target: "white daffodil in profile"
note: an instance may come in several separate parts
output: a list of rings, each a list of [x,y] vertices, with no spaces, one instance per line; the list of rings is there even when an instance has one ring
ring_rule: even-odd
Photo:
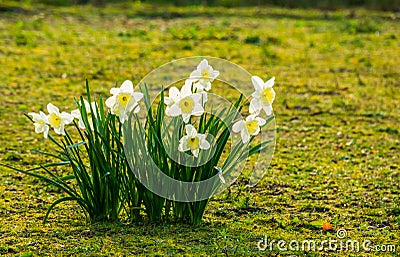
[[[195,157],[199,157],[198,156],[200,149],[205,150],[209,149],[210,148],[210,144],[209,143],[206,139],[206,135],[204,134],[197,133],[196,129],[191,125],[189,124],[187,125],[186,126],[186,135],[181,138],[179,142],[178,151],[183,152],[190,150]]]
[[[204,99],[203,94],[195,93],[194,95],[192,92],[190,83],[185,83],[185,84],[180,91],[175,87],[172,87],[168,97],[166,97],[165,104],[167,104],[166,113],[169,116],[175,117],[181,115],[182,115],[183,121],[187,123],[192,115],[196,116],[200,116],[204,113],[204,109],[202,105],[204,103]]]
[[[260,131],[260,127],[264,125],[266,122],[266,120],[257,116],[257,114],[252,114],[254,115],[250,115],[245,119],[247,120],[240,120],[235,123],[232,128],[233,132],[237,133],[241,133],[242,142],[245,144],[249,142],[250,136],[254,136],[258,134]]]
[[[272,104],[275,98],[276,93],[272,87],[273,87],[275,79],[275,77],[272,78],[264,83],[264,82],[260,77],[256,76],[252,76],[252,82],[254,87],[256,91],[252,94],[253,98],[250,103],[250,113],[259,113],[259,112],[262,108],[268,116],[272,114]]]
[[[130,80],[125,80],[122,84],[120,88],[112,88],[109,92],[113,95],[106,100],[106,106],[110,109],[111,113],[118,116],[122,125],[129,117],[129,115],[133,110],[135,114],[140,111],[138,104],[139,101],[143,98],[143,94],[139,92],[134,92],[133,85]]]
[[[35,132],[38,133],[44,133],[44,138],[48,138],[49,126],[46,124],[48,119],[46,115],[41,111],[38,113],[40,114],[31,112],[27,114],[30,115],[31,115],[34,122]]]
[[[64,126],[67,125],[73,121],[74,117],[70,114],[66,112],[64,112],[60,113],[59,109],[54,105],[50,102],[47,106],[47,111],[48,109],[49,114],[47,117],[47,122],[54,130],[57,134],[61,135],[65,135],[65,133]]]
[[[93,130],[93,124],[92,113],[91,108],[94,112],[93,114],[95,118],[97,115],[96,111],[97,109],[97,104],[94,100],[90,105],[89,102],[85,99],[83,99],[86,111],[87,117],[91,130]],[[74,118],[78,119],[78,124],[79,128],[84,129],[86,129],[82,116],[79,109],[77,109],[72,111],[71,110],[71,114]],[[81,102],[79,102],[79,105],[81,105]]]
[[[190,80],[195,83],[194,84],[194,88],[196,89],[196,92],[209,91],[211,88],[211,82],[213,82],[215,78],[219,75],[219,71],[214,70],[212,66],[209,65],[207,60],[203,59],[197,67],[197,69],[193,71],[190,75]]]

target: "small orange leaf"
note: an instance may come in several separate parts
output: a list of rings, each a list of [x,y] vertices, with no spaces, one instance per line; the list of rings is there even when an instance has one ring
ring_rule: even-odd
[[[328,222],[324,222],[322,225],[322,227],[324,231],[331,230],[332,230],[333,226]]]

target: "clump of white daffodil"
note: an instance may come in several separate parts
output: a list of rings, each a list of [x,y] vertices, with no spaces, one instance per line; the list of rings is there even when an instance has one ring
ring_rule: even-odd
[[[59,199],[51,206],[49,212],[57,204],[69,199],[78,202],[92,220],[118,220],[121,210],[130,218],[135,219],[140,216],[144,207],[150,221],[170,220],[170,213],[175,218],[195,224],[199,224],[209,199],[196,199],[200,204],[181,202],[173,204],[161,196],[141,185],[141,171],[145,172],[142,177],[149,178],[147,172],[155,167],[162,168],[164,173],[179,181],[198,182],[216,177],[217,181],[208,188],[201,188],[205,191],[214,192],[216,186],[232,184],[232,172],[239,164],[253,154],[262,152],[270,141],[262,142],[254,139],[272,118],[272,106],[276,94],[273,88],[275,81],[274,77],[264,82],[259,76],[252,76],[251,80],[255,91],[251,94],[248,117],[238,118],[246,103],[242,94],[231,107],[205,113],[205,107],[212,84],[220,74],[204,58],[190,74],[181,87],[170,87],[167,97],[162,93],[156,109],[150,99],[150,95],[145,84],[140,92],[135,92],[133,84],[130,80],[124,81],[119,88],[111,88],[109,97],[104,101],[91,101],[88,82],[86,80],[87,100],[82,97],[76,103],[78,108],[69,113],[60,111],[52,102],[47,105],[47,114],[42,111],[38,113],[30,112],[36,133],[43,134],[44,138],[50,138],[61,150],[54,155],[67,160],[56,165],[68,164],[72,169],[79,193],[64,180],[45,168],[51,177],[44,177],[29,172],[25,173],[43,178],[68,194],[69,197]],[[146,108],[147,119],[145,123],[129,121],[128,128],[122,126],[129,118],[138,119],[141,115],[133,115],[140,111],[139,105],[142,99]],[[72,134],[64,129],[71,122],[78,133]],[[49,133],[51,127],[57,135],[65,135],[61,140],[51,137]],[[229,142],[231,134],[242,138],[236,142]],[[168,149],[177,154],[172,156]],[[231,145],[231,152],[225,149]],[[164,145],[164,140],[168,140],[168,144]],[[164,116],[172,117],[166,120]],[[78,135],[78,141],[73,137]]]

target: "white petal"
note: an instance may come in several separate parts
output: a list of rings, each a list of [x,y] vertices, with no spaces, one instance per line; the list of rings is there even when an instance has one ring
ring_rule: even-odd
[[[143,95],[144,97],[143,93],[139,92],[133,92],[133,94],[132,94],[136,102],[138,102],[143,99]]]
[[[178,102],[179,101],[181,97],[180,96],[180,90],[179,92],[178,88],[174,87],[171,87],[169,90],[169,98],[173,100],[174,102]]]
[[[197,148],[198,149],[194,149],[191,151],[193,155],[197,158],[199,153],[199,149]]]
[[[96,111],[98,108],[97,102],[93,101],[91,104],[91,106],[93,110],[93,112],[94,110],[96,115]]]
[[[133,83],[129,80],[125,80],[121,86],[120,89],[121,92],[128,93],[133,93],[134,89],[133,91]]]
[[[43,133],[44,131],[45,124],[38,123],[34,123],[35,131],[35,133]]]
[[[256,91],[254,92],[250,95],[254,98],[260,98],[260,95],[261,91]]]
[[[184,98],[188,96],[192,95],[192,90],[191,85],[187,84],[186,84],[181,88],[180,95],[181,93],[181,98]]]
[[[266,121],[265,119],[258,117],[256,118],[258,122],[259,127],[260,126],[261,126],[265,125]]]
[[[208,69],[209,65],[208,66],[208,61],[205,59],[203,59],[198,66],[197,69],[201,70]]]
[[[242,120],[237,121],[235,124],[234,124],[232,128],[233,132],[237,133],[243,130],[244,126],[244,121]]]
[[[169,116],[175,117],[181,115],[181,110],[179,106],[179,103],[176,103],[171,106],[171,107],[166,109],[166,114]]]
[[[268,117],[269,116],[272,114],[272,106],[270,105],[265,105],[264,107],[263,105],[263,109]]]
[[[78,124],[79,128],[84,129],[86,129],[83,119],[79,119],[79,120]]]
[[[205,140],[200,140],[200,149],[206,150],[210,148],[210,144],[207,140],[203,139]]]
[[[219,76],[220,72],[219,74],[219,71],[214,70],[213,73],[213,77],[212,75],[213,79],[214,79]]]
[[[80,111],[78,109],[74,109],[76,110],[71,111],[71,115],[75,118],[79,119],[81,116]]]
[[[187,126],[185,127],[187,136],[192,137],[196,137],[197,135],[197,131],[191,124],[187,124],[189,125],[185,125]]]
[[[194,92],[199,93],[203,92],[205,88],[204,89],[204,85],[199,82],[195,82],[197,83],[193,84],[193,90]]]
[[[124,124],[126,120],[128,120],[129,117],[128,117],[126,112],[124,110],[120,109],[120,113],[119,117],[121,124]]]
[[[47,125],[45,125],[44,128],[44,138],[47,139],[48,137],[49,130],[49,126]]]
[[[258,114],[259,112],[262,108],[262,107],[258,99],[257,98],[253,98],[250,103],[250,105],[249,110],[251,114]]]
[[[252,134],[251,135],[255,136],[259,134],[260,130],[260,127],[258,126],[256,131]]]
[[[271,89],[272,96],[271,103],[270,102],[271,106],[273,102],[274,102],[276,94],[275,90],[272,88]]]
[[[249,143],[250,135],[247,129],[242,129],[241,134],[242,141],[245,145],[248,141]]]
[[[191,115],[198,116],[202,115],[204,113],[204,109],[201,104],[197,103],[196,103],[193,108]]]
[[[88,112],[90,112],[90,106],[89,102],[85,99],[83,99],[85,108],[87,111]],[[79,105],[81,105],[81,103],[79,100]]]
[[[184,152],[190,149],[187,144],[187,138],[188,138],[187,136],[183,136],[180,140],[179,143],[180,141],[179,147],[178,145],[178,149],[180,152]]]
[[[191,114],[183,113],[182,112],[182,117],[184,122],[187,123],[188,123],[191,116]]]
[[[202,106],[203,105],[207,102],[208,98],[208,94],[206,92],[202,92],[201,95],[202,95],[201,99],[202,97],[201,102]]]
[[[120,88],[111,88],[110,93],[110,94],[115,95],[119,94],[120,92]]]
[[[40,115],[36,113],[31,112],[29,113],[27,114],[31,116],[32,116],[33,121],[36,122],[42,119]]]
[[[65,130],[64,125],[65,124],[61,123],[60,128],[61,134],[64,135],[65,135]]]
[[[59,115],[59,110],[56,106],[51,103],[50,102],[47,106],[47,109],[49,113],[54,113],[58,115]]]
[[[196,93],[191,95],[190,94],[190,98],[192,98],[194,102],[196,102],[201,103],[202,95],[202,93]]]
[[[264,86],[264,88],[272,88],[274,86],[275,78],[276,77],[273,77],[267,81]]]
[[[173,105],[171,104],[175,103],[170,97],[166,96],[165,98],[164,96],[164,103],[166,106],[167,104],[167,109],[169,105]]]
[[[62,125],[61,127],[60,125],[60,128],[54,128],[55,133],[59,135],[64,135],[63,132],[63,130],[61,130]]]
[[[105,102],[106,106],[110,109],[112,110],[113,109],[116,102],[116,96],[112,96],[108,98]]]
[[[246,122],[250,122],[254,120],[255,118],[256,120],[257,114],[252,114],[246,117]]]
[[[47,122],[47,116],[44,112],[40,111],[40,113],[39,113],[42,120],[46,122]]]
[[[138,113],[140,110],[140,106],[138,105],[136,105],[133,110],[135,112],[133,113]]]
[[[192,82],[198,81],[201,77],[202,76],[201,74],[201,70],[198,69],[194,71],[190,74],[190,78]]]
[[[204,87],[205,90],[207,91],[211,90],[211,82],[207,82]]]
[[[264,83],[264,82],[260,77],[256,76],[252,76],[251,80],[252,80],[253,85],[256,91],[261,91],[263,89]]]
[[[64,112],[63,111],[60,115],[60,116],[62,119],[64,124],[68,124],[72,122],[74,120],[74,116],[71,115],[71,114]]]
[[[133,112],[131,111],[135,109],[134,108],[138,105],[136,101],[135,101],[133,97],[132,97],[126,106],[124,110],[122,106],[121,105],[121,109],[124,111],[129,114],[131,112]]]

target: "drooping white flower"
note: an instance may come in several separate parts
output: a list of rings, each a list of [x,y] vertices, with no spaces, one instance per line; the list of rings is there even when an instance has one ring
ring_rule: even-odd
[[[40,114],[31,112],[27,114],[30,115],[31,115],[34,122],[35,132],[38,133],[44,133],[44,138],[48,138],[49,126],[46,124],[48,119],[46,115],[46,114],[41,111],[38,113]]]
[[[185,123],[187,123],[192,115],[199,116],[203,114],[204,110],[203,106],[204,100],[203,94],[197,93],[193,94],[190,83],[185,83],[185,84],[180,91],[175,87],[171,87],[169,91],[169,96],[165,98],[165,103],[167,106],[166,111],[166,115],[174,117],[181,115]]]
[[[190,150],[195,157],[199,157],[198,156],[200,149],[206,150],[210,148],[210,144],[209,143],[206,139],[206,135],[204,134],[197,133],[196,129],[191,125],[190,124],[186,125],[186,135],[181,138],[179,142],[178,151],[183,152]]]
[[[97,114],[96,112],[97,108],[97,104],[94,100],[90,105],[89,102],[85,99],[83,99],[86,111],[87,117],[91,130],[93,130],[93,122],[91,109],[91,107],[94,112],[93,114],[96,118]],[[71,110],[71,114],[74,118],[78,119],[78,124],[79,128],[84,129],[86,129],[81,113],[79,109],[76,109],[72,111]],[[81,102],[79,102],[79,105],[81,105]]]
[[[276,93],[275,92],[273,88],[275,77],[272,78],[265,82],[259,77],[257,76],[252,76],[252,82],[255,89],[255,92],[252,94],[253,98],[250,103],[250,113],[254,114],[255,113],[259,113],[259,111],[263,109],[268,116],[272,114],[272,104],[275,98]]]
[[[242,142],[245,144],[249,142],[250,136],[254,136],[258,134],[260,131],[260,127],[264,125],[266,122],[266,120],[257,116],[257,114],[252,114],[254,115],[250,115],[245,119],[247,120],[240,120],[235,123],[232,128],[233,132],[237,133],[241,133]]]
[[[60,113],[59,109],[54,105],[50,102],[47,106],[47,111],[48,109],[49,114],[47,117],[47,122],[54,130],[57,134],[61,135],[65,135],[65,133],[64,126],[67,125],[73,121],[74,117],[70,114],[66,112],[64,112]]]
[[[197,67],[197,69],[193,71],[190,75],[190,80],[195,83],[194,84],[194,88],[196,89],[196,92],[209,91],[211,88],[211,82],[213,82],[215,78],[219,75],[219,71],[214,70],[212,66],[209,65],[207,60],[203,59]]]
[[[133,110],[135,114],[140,111],[138,103],[143,97],[143,94],[139,92],[134,92],[133,85],[130,80],[125,80],[122,84],[120,88],[112,88],[109,92],[113,95],[106,100],[106,106],[110,109],[111,113],[118,116],[122,125],[129,117],[129,115]]]

